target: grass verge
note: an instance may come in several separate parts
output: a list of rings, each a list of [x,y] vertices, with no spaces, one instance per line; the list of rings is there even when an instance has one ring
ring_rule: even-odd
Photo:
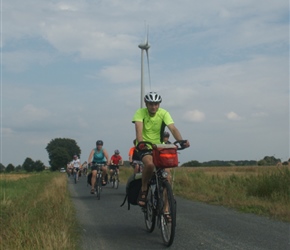
[[[289,167],[282,167],[278,168],[276,167],[217,167],[183,168],[177,168],[171,171],[174,179],[173,186],[174,194],[192,200],[204,202],[211,204],[221,205],[249,213],[253,213],[284,221],[290,222],[290,171]],[[127,179],[134,171],[130,168],[123,168],[120,172],[120,178],[125,183]]]
[[[78,244],[77,227],[75,216],[75,212],[68,193],[66,175],[58,173],[43,173],[39,174],[32,174],[26,178],[21,178],[17,180],[12,180],[4,175],[0,178],[0,212],[0,222],[1,226],[0,235],[0,243],[1,249],[76,249]]]

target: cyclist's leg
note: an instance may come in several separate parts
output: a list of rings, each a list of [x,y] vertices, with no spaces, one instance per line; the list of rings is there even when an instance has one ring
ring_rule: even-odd
[[[104,165],[103,167],[102,165],[103,176],[102,174],[103,178],[103,184],[105,184],[106,180],[105,182],[107,175],[108,169],[106,165]]]
[[[91,185],[92,183],[91,188],[91,193],[94,193],[96,191],[94,189],[96,181],[97,171],[98,170],[92,170],[92,174]]]
[[[148,183],[152,176],[154,169],[153,158],[151,154],[147,154],[142,157],[143,164],[144,162],[144,167],[142,175],[142,185],[141,190],[139,194],[138,200],[138,204],[141,206],[145,206],[147,193],[148,185]]]
[[[166,178],[170,184],[171,185],[172,184],[172,180],[171,169],[170,168],[166,168],[165,170],[167,174],[167,177]]]
[[[135,163],[134,171],[135,175],[137,173],[139,173],[139,164],[137,163]]]
[[[153,162],[153,158],[151,154],[147,154],[142,158],[143,164],[144,162],[144,167],[142,177],[142,191],[146,191],[148,187],[148,183],[153,174],[154,168],[155,167]]]

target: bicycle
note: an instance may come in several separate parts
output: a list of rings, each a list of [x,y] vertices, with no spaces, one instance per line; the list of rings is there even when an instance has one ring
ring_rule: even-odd
[[[102,179],[103,175],[102,171],[102,167],[104,164],[95,163],[91,163],[94,164],[92,165],[97,167],[97,173],[95,185],[94,187],[96,196],[97,196],[97,199],[100,200],[102,188]]]
[[[110,179],[110,180],[112,187],[113,188],[118,189],[119,185],[119,181],[118,166],[116,165],[111,165],[110,167],[113,171],[113,173]]]
[[[181,150],[184,149],[183,144],[187,140],[180,140],[182,141],[177,141],[172,144],[154,144],[145,141],[138,143],[137,148],[142,144],[150,145],[153,150],[153,160],[155,167],[156,165],[153,175],[150,180],[148,186],[148,191],[147,195],[146,204],[142,209],[144,215],[146,230],[150,233],[154,231],[157,220],[157,225],[161,230],[162,237],[164,245],[168,247],[172,245],[175,236],[176,220],[176,203],[171,186],[167,179],[167,173],[163,168],[173,167],[177,167],[178,163],[177,154],[177,150]],[[157,162],[158,153],[154,152],[159,148],[163,148],[168,151],[164,154],[164,162]],[[175,162],[171,166],[171,161]],[[171,158],[169,159],[165,159],[167,157]]]
[[[75,184],[76,184],[79,178],[79,169],[78,168],[74,168],[73,171],[73,176]]]

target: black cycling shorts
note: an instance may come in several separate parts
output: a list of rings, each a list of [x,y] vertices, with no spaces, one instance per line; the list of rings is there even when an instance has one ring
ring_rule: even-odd
[[[109,168],[111,170],[119,169],[119,166],[117,165],[110,165]]]
[[[152,155],[152,149],[146,149],[138,151],[138,154],[141,161],[142,161],[142,158],[146,155]]]
[[[105,164],[97,164],[99,165],[94,164],[91,166],[91,171],[95,170],[99,170],[97,169],[101,166],[100,165],[102,165],[103,168],[105,165]]]

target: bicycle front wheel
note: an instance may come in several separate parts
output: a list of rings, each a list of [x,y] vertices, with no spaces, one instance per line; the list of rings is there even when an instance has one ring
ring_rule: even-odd
[[[100,200],[101,192],[102,180],[103,179],[99,177],[97,178],[96,187],[97,199]]]
[[[74,181],[76,185],[77,182],[77,175],[74,171]]]
[[[119,181],[118,174],[115,175],[114,185],[115,189],[118,189],[119,185]]]
[[[159,208],[161,209],[160,214],[160,220],[161,232],[163,240],[163,243],[167,246],[173,245],[172,244],[175,236],[176,220],[176,202],[174,198],[171,186],[168,182],[169,181],[165,181],[162,183],[162,187],[160,191],[161,192],[160,196],[162,199],[162,206]]]
[[[144,214],[146,230],[150,233],[154,231],[155,226],[156,222],[156,211],[153,205],[154,194],[152,194],[151,188],[149,185],[147,198],[146,205],[146,206],[144,210]]]

